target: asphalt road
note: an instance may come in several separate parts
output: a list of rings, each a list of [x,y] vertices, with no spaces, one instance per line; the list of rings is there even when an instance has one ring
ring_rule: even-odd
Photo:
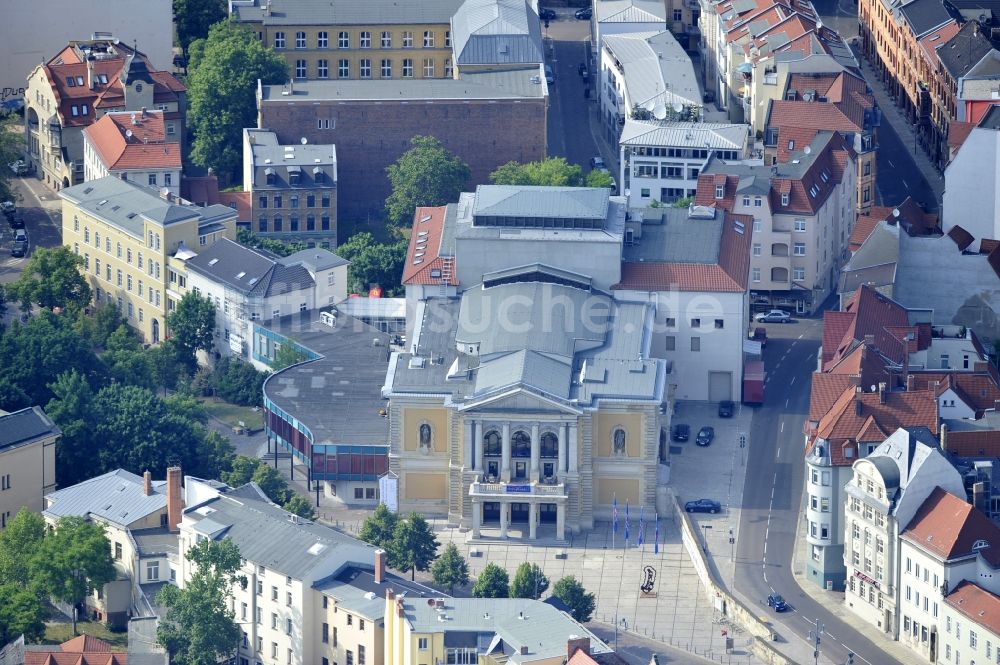
[[[6,219],[0,216],[0,283],[9,283],[17,280],[26,262],[36,247],[54,247],[61,244],[61,228],[56,224],[57,214],[50,215],[48,210],[43,207],[39,196],[43,196],[52,202],[58,197],[55,193],[48,191],[40,181],[31,176],[24,178],[13,178],[12,183],[19,197],[16,203],[24,219],[29,241],[29,252],[27,257],[21,258],[12,257],[10,252],[13,239],[13,231]]]
[[[768,613],[785,627],[778,626],[779,641],[808,640],[817,619],[823,624],[821,654],[836,663],[846,663],[849,651],[855,653],[855,664],[888,665],[898,662],[861,634],[829,612],[802,591],[792,573],[791,561],[796,539],[804,471],[802,424],[808,412],[810,376],[815,367],[822,327],[821,319],[803,319],[787,325],[769,325],[765,362],[768,374],[764,404],[754,415],[751,431],[752,454],[748,458],[738,543],[735,586],[744,596],[761,603],[761,614]],[[790,611],[777,616],[762,604],[770,592],[780,593],[790,605]]]

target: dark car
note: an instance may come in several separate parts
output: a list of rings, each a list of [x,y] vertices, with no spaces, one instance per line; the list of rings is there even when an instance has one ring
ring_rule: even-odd
[[[772,607],[777,612],[783,612],[787,610],[788,606],[782,596],[775,593],[773,593],[767,596],[767,603],[768,607]]]
[[[699,499],[697,500],[689,501],[685,503],[685,509],[688,513],[701,512],[706,512],[712,514],[717,513],[721,511],[721,504],[717,501],[709,499]]]
[[[554,20],[558,17],[555,11],[549,8],[539,8],[539,16],[541,20]]]
[[[725,418],[729,418],[733,416],[734,410],[734,402],[729,400],[724,400],[719,403],[718,412],[719,417]]]
[[[28,244],[26,240],[17,240],[12,243],[11,253],[13,257],[24,257],[27,252]]]
[[[13,217],[16,211],[16,204],[12,201],[4,201],[0,203],[0,211],[9,219]]]
[[[590,20],[592,17],[592,8],[587,7],[577,10],[574,14],[575,18],[581,20]]]
[[[15,212],[9,219],[10,226],[14,229],[25,229],[25,223],[22,214],[19,212]]]
[[[696,438],[696,444],[699,446],[709,446],[714,439],[714,427],[710,426],[704,426],[699,431]]]
[[[683,442],[689,440],[690,428],[687,424],[678,423],[673,426],[672,439],[676,442]]]
[[[767,331],[765,327],[755,327],[753,334],[752,339],[760,343],[762,348],[765,348],[767,344]]]

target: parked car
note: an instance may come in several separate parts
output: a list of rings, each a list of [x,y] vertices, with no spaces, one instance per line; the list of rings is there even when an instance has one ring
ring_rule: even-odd
[[[16,204],[12,201],[5,201],[0,203],[0,210],[8,219],[12,218],[16,210]]]
[[[12,245],[11,251],[12,257],[24,257],[27,252],[28,244],[26,240],[15,240]]]
[[[685,503],[685,509],[687,513],[701,512],[705,512],[713,514],[717,513],[721,511],[721,504],[717,501],[709,499],[699,499],[697,500],[689,501]]]
[[[768,607],[772,607],[777,612],[783,612],[787,610],[788,606],[782,596],[775,593],[773,593],[767,596],[767,603]]]
[[[554,20],[558,17],[556,13],[553,9],[541,7],[543,8],[539,8],[539,16],[541,20]]]
[[[14,229],[21,229],[25,228],[25,223],[22,214],[19,212],[15,212],[9,219],[10,226]]]
[[[761,344],[761,348],[765,348],[767,344],[767,331],[765,327],[755,327],[752,337],[753,340],[758,342]]]
[[[771,323],[787,323],[791,322],[791,316],[788,312],[781,310],[771,310],[767,312],[759,314],[755,316],[755,321]]]
[[[9,164],[10,167],[16,176],[22,176],[28,174],[28,164],[23,160],[17,160]]]
[[[592,8],[588,7],[577,10],[574,14],[575,18],[579,20],[590,20],[592,17]]]
[[[546,82],[550,85],[554,84],[555,80],[554,74],[553,70],[551,66],[545,63],[544,68]]]
[[[27,242],[28,241],[26,230],[23,228],[19,228],[15,230],[14,237],[14,241],[22,241]]]
[[[607,171],[605,164],[602,157],[598,156],[593,156],[590,161],[590,168],[595,169]]]
[[[729,400],[724,400],[719,403],[718,412],[719,417],[725,418],[729,418],[733,416],[734,410],[734,402]]]
[[[676,442],[683,442],[689,440],[690,428],[687,424],[678,423],[673,426],[672,439]]]
[[[699,431],[696,438],[696,444],[699,446],[709,446],[714,439],[714,427],[710,426],[704,426]]]

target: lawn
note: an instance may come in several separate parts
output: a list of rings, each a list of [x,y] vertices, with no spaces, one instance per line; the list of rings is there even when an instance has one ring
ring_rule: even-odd
[[[243,407],[229,403],[214,397],[205,397],[200,400],[209,414],[222,421],[231,427],[237,427],[241,420],[246,427],[255,430],[263,427],[261,412],[256,412],[250,407]]]
[[[127,648],[128,637],[127,631],[117,632],[111,632],[104,623],[96,622],[78,621],[77,626],[77,634],[86,634],[103,640],[111,644],[113,648]],[[49,644],[60,644],[74,637],[72,623],[68,622],[47,623],[43,642]]]

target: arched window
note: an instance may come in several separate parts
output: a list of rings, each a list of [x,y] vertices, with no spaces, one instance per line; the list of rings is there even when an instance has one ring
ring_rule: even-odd
[[[530,457],[531,451],[531,440],[529,435],[523,431],[516,431],[511,438],[511,457]]]
[[[483,440],[484,446],[483,452],[484,456],[494,456],[499,457],[502,453],[502,442],[500,433],[495,430],[491,430],[485,435]]]
[[[558,458],[558,437],[552,432],[546,432],[541,435],[540,444],[540,458]]]
[[[419,443],[422,448],[429,448],[432,443],[432,427],[427,423],[421,423],[418,429]]]

